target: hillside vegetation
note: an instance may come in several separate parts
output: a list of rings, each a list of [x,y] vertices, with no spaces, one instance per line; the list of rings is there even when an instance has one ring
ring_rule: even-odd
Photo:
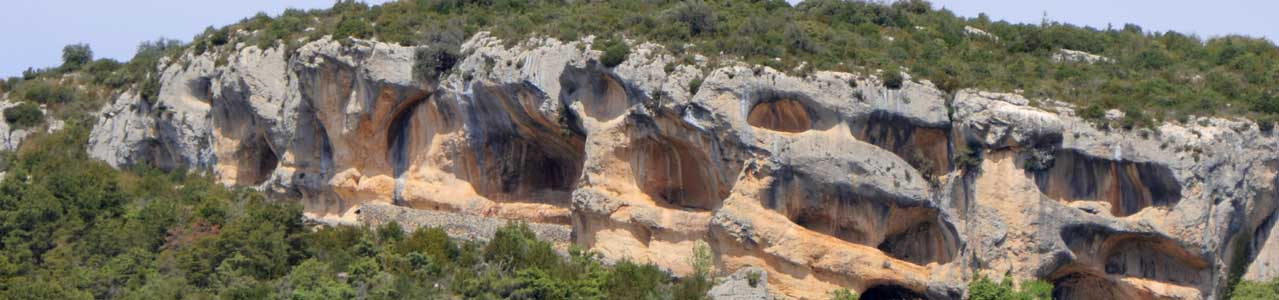
[[[813,70],[902,70],[951,92],[968,87],[1002,91],[1020,91],[1032,98],[1048,98],[1076,103],[1086,117],[1100,118],[1105,109],[1117,108],[1131,115],[1125,126],[1146,125],[1153,119],[1198,115],[1245,115],[1268,121],[1279,115],[1279,50],[1268,40],[1237,36],[1204,38],[1173,32],[1149,32],[1134,24],[1105,28],[1080,27],[1046,20],[1040,24],[1014,24],[986,17],[964,18],[923,1],[897,1],[890,5],[843,0],[810,0],[793,7],[782,0],[728,1],[615,0],[602,1],[524,0],[408,0],[374,6],[343,0],[326,10],[289,10],[278,16],[260,14],[223,28],[209,28],[184,47],[199,53],[214,50],[222,52],[241,42],[262,47],[293,47],[326,35],[380,40],[399,44],[456,47],[462,33],[489,31],[511,43],[536,35],[572,40],[592,35],[661,43],[677,55],[704,54],[716,61],[734,59],[803,73]],[[173,54],[174,41],[162,40],[141,46],[138,57],[128,63],[85,60],[83,56],[45,74],[86,68],[94,82],[114,87],[145,82],[160,53]],[[1051,57],[1061,49],[1084,51],[1110,58],[1100,62],[1056,62]],[[6,90],[23,88],[18,79],[9,79]],[[969,32],[968,27],[989,33]],[[34,71],[27,80],[42,73]]]

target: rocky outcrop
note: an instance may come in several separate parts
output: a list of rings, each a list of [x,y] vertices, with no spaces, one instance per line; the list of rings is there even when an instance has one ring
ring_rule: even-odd
[[[599,64],[590,40],[531,39],[512,47],[482,32],[463,45],[464,59],[447,76],[428,82],[412,79],[413,48],[359,40],[341,43],[323,38],[291,51],[241,46],[220,66],[212,53],[186,55],[165,65],[160,96],[152,104],[127,93],[103,110],[90,139],[89,153],[115,166],[143,163],[209,172],[225,184],[249,186],[304,202],[308,216],[320,221],[377,223],[392,220],[412,226],[440,226],[480,236],[508,220],[531,222],[551,239],[583,245],[607,259],[653,263],[677,275],[693,272],[687,258],[697,244],[708,244],[723,274],[758,269],[775,297],[824,300],[832,289],[849,288],[868,298],[961,299],[973,273],[1054,281],[1059,299],[1113,298],[1182,299],[1218,298],[1231,273],[1257,279],[1275,277],[1276,170],[1276,139],[1250,122],[1198,117],[1192,122],[1132,130],[1107,129],[1078,118],[1069,104],[969,89],[948,95],[929,83],[906,80],[900,89],[888,89],[876,75],[818,71],[800,78],[770,68],[736,63],[686,65],[656,45],[632,42],[632,54],[620,65],[609,69]],[[695,92],[689,89],[693,80],[703,81]]]

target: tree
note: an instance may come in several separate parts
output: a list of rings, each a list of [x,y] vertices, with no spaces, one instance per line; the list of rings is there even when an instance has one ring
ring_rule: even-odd
[[[78,70],[80,67],[93,61],[93,53],[88,44],[80,43],[65,46],[62,51],[63,67],[69,70]]]
[[[415,52],[415,61],[413,67],[413,74],[416,79],[426,81],[438,80],[440,76],[452,69],[461,59],[460,49],[464,33],[459,23],[451,20],[446,26],[428,32],[424,40],[424,47]]]

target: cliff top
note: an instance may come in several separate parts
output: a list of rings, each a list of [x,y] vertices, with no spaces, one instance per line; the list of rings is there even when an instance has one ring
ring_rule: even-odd
[[[1136,25],[1101,29],[1061,23],[1015,24],[985,17],[964,18],[924,1],[901,1],[889,4],[833,0],[811,0],[792,7],[784,1],[616,1],[590,2],[490,0],[486,1],[422,0],[395,2],[373,6],[353,1],[340,1],[326,10],[289,10],[278,16],[260,14],[223,28],[209,28],[187,44],[166,40],[143,44],[136,59],[124,64],[107,60],[89,61],[25,73],[24,80],[48,77],[79,69],[91,74],[93,82],[117,88],[138,84],[144,95],[155,87],[146,84],[159,53],[171,55],[188,50],[198,53],[236,48],[236,44],[294,47],[330,34],[338,39],[356,37],[406,45],[430,44],[461,39],[452,35],[488,31],[508,42],[524,41],[533,34],[573,41],[586,35],[657,42],[691,62],[694,54],[707,55],[712,63],[727,60],[743,61],[803,74],[818,70],[857,71],[902,70],[952,93],[963,88],[1018,92],[1032,99],[1048,98],[1074,103],[1091,119],[1103,120],[1108,109],[1125,111],[1124,127],[1148,126],[1161,119],[1187,120],[1188,115],[1244,115],[1268,122],[1279,113],[1279,48],[1267,40],[1233,36],[1205,39],[1175,32],[1148,32]],[[0,90],[23,91],[23,79],[9,78]]]

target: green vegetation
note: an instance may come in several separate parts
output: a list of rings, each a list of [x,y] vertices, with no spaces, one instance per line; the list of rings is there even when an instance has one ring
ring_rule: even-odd
[[[1234,286],[1229,299],[1238,300],[1272,300],[1279,299],[1279,279],[1273,279],[1267,282],[1241,281]]]
[[[464,38],[483,29],[512,44],[537,35],[571,40],[587,35],[604,36],[602,63],[619,65],[627,56],[621,38],[662,43],[673,55],[686,57],[694,53],[709,55],[712,66],[727,58],[788,70],[807,62],[802,71],[833,70],[883,74],[888,87],[899,87],[895,70],[904,70],[918,80],[928,80],[949,93],[964,88],[1022,92],[1030,98],[1050,98],[1074,103],[1087,111],[1081,115],[1100,121],[1108,108],[1131,112],[1116,126],[1126,128],[1149,127],[1154,119],[1183,119],[1186,114],[1244,116],[1267,121],[1279,118],[1279,49],[1268,40],[1237,36],[1203,38],[1174,32],[1149,32],[1136,25],[1102,28],[1081,27],[1047,20],[1038,24],[1015,24],[991,19],[985,15],[966,19],[922,0],[896,1],[889,4],[842,0],[811,0],[792,7],[783,0],[725,1],[661,1],[627,0],[575,2],[552,0],[425,0],[399,1],[373,6],[350,0],[340,0],[327,10],[289,10],[278,16],[259,14],[223,28],[210,28],[194,38],[190,48],[197,53],[209,51],[229,52],[238,41],[269,48],[280,44],[292,48],[329,34],[342,41],[349,37],[376,39],[399,44],[430,46],[418,54],[414,72],[423,80],[432,80],[449,71],[461,55],[456,50]],[[125,64],[104,61],[92,71],[93,83],[113,88],[137,87],[147,100],[155,96],[154,71],[158,57],[171,56],[187,46],[164,39],[140,47],[139,55]],[[86,45],[70,45],[63,68],[27,72],[25,79],[55,75],[97,63]],[[1109,58],[1095,63],[1053,60],[1060,49],[1082,50]],[[969,33],[968,26],[990,34]]]
[[[612,39],[602,42],[603,49],[596,49],[602,51],[603,53],[600,59],[603,65],[608,68],[613,68],[623,63],[631,52],[630,48],[622,39],[618,38],[619,39]]]
[[[1047,282],[1038,280],[1027,281],[1021,283],[1020,289],[1015,288],[1010,276],[1006,276],[1001,282],[997,283],[992,281],[987,277],[979,274],[976,279],[969,282],[968,289],[968,300],[1051,300],[1053,285]]]
[[[831,292],[830,297],[831,300],[858,300],[859,296],[857,293],[847,289],[839,289]]]
[[[74,44],[63,47],[62,54],[63,63],[62,68],[70,70],[76,70],[89,63],[93,60],[93,53],[88,44]]]
[[[5,121],[12,129],[18,129],[34,127],[40,125],[44,120],[44,115],[38,105],[28,102],[21,102],[14,106],[7,108],[3,111]]]

